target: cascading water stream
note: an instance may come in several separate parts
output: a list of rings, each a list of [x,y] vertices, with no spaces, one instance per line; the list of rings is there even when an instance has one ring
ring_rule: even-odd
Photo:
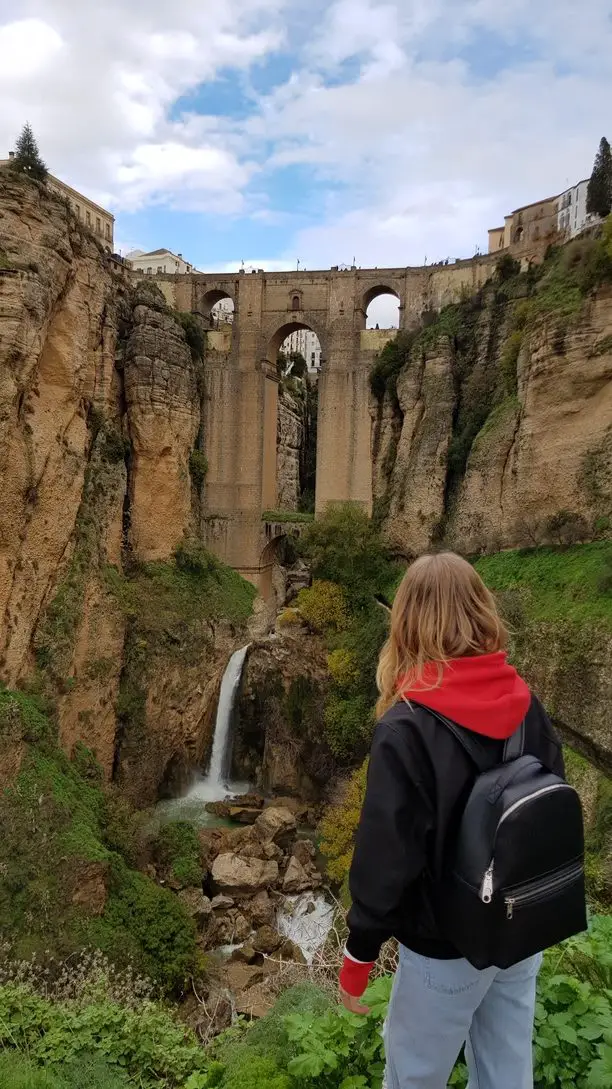
[[[227,794],[238,793],[240,788],[239,784],[232,785],[229,781],[232,753],[232,728],[236,700],[249,647],[248,645],[237,651],[231,656],[222,679],[217,711],[211,758],[208,772],[193,785],[187,796],[189,800],[196,799],[210,801],[223,799]]]
[[[211,758],[208,772],[204,775],[198,773],[190,788],[183,796],[159,803],[157,807],[157,816],[162,822],[170,820],[188,820],[197,825],[215,823],[216,818],[209,816],[204,807],[207,802],[222,800],[227,796],[237,795],[247,792],[250,784],[230,782],[232,755],[233,727],[237,699],[248,649],[248,645],[233,653],[228,663],[222,679],[217,710]]]

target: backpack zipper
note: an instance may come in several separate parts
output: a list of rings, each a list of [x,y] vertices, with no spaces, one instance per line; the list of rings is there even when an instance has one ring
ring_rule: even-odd
[[[538,790],[514,803],[502,816],[499,821],[498,828],[503,824],[506,819],[524,805],[533,800],[546,794],[563,789],[568,789],[576,793],[573,787],[566,783],[558,783]],[[492,903],[494,887],[494,865],[495,861],[493,857],[484,875],[481,887],[480,897],[483,903],[488,904]]]
[[[514,916],[514,910],[530,902],[534,903],[545,898],[550,894],[579,879],[584,869],[582,863],[578,863],[557,872],[557,874],[546,881],[542,880],[536,880],[522,886],[518,886],[513,895],[505,897],[507,919],[512,920]]]

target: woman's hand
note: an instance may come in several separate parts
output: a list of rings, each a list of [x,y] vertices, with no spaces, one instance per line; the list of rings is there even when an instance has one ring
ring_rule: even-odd
[[[370,1008],[360,1003],[360,999],[350,995],[340,985],[339,990],[340,1000],[344,1006],[349,1012],[360,1015],[365,1015],[370,1012]]]

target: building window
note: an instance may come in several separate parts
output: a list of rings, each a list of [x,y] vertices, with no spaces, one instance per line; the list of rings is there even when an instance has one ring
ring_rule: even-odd
[[[107,240],[111,240],[111,233],[110,224],[107,223],[105,226],[105,235]]]
[[[91,226],[91,213],[88,211],[86,211],[86,222],[87,226]]]
[[[80,206],[77,204],[75,204],[74,209],[75,214],[78,219],[80,219],[81,214],[80,210]]]
[[[99,217],[96,217],[96,233],[100,236],[102,232],[101,229],[101,222]]]
[[[148,267],[147,270],[147,274],[152,274],[153,270],[152,267]]]
[[[299,295],[294,295],[292,299],[292,310],[297,311],[301,309],[300,299]]]
[[[162,266],[157,266],[157,274],[161,274],[164,270],[163,270]]]

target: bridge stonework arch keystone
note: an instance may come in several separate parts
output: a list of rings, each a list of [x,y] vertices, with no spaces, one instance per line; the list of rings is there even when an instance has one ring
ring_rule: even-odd
[[[203,436],[208,469],[203,498],[202,539],[212,551],[266,591],[269,584],[270,551],[261,514],[276,507],[276,447],[278,396],[277,352],[287,335],[297,329],[308,328],[318,335],[322,350],[319,389],[316,487],[316,514],[335,501],[354,501],[370,512],[372,503],[371,428],[369,374],[380,345],[374,331],[366,331],[366,312],[373,299],[391,293],[399,299],[400,330],[417,326],[423,311],[457,301],[465,290],[475,291],[492,275],[496,258],[487,255],[449,265],[414,268],[328,270],[315,272],[194,274],[154,277],[171,306],[200,315],[208,325],[213,304],[228,297],[234,304],[233,324],[208,331],[204,383]]]

